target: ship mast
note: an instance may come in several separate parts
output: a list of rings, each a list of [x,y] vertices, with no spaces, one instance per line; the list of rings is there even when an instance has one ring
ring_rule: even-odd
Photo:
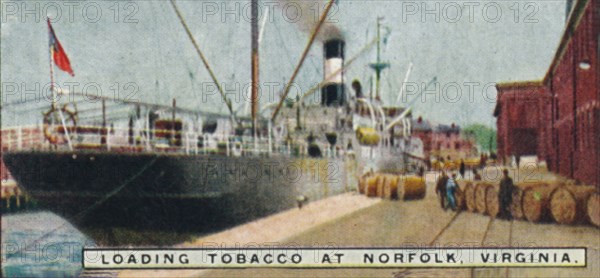
[[[251,45],[252,49],[251,54],[251,73],[252,77],[251,86],[251,112],[253,135],[256,136],[257,134],[257,117],[258,97],[259,75],[259,42],[258,13],[258,0],[252,0],[251,5]]]
[[[375,99],[381,101],[380,94],[380,84],[381,72],[387,68],[390,67],[390,63],[385,63],[381,61],[381,49],[380,44],[381,36],[380,32],[381,26],[381,21],[385,18],[381,17],[378,17],[377,20],[377,59],[375,63],[371,63],[369,66],[375,71],[376,77],[376,89],[375,87],[376,95]]]

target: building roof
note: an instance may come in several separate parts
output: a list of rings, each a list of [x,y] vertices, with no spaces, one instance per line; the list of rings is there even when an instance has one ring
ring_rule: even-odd
[[[436,132],[443,133],[449,132],[456,133],[460,133],[460,126],[456,125],[449,125],[439,124],[435,129]]]
[[[592,0],[577,0],[570,14],[558,48],[556,52],[552,62],[544,78],[544,83],[546,84],[551,81],[551,77],[554,73],[567,49],[569,43],[575,34],[575,31],[582,19],[588,5],[593,5]]]
[[[411,125],[413,130],[416,131],[432,131],[432,127],[429,121],[425,120],[418,121],[420,120],[418,119],[413,119]]]
[[[591,0],[575,0],[576,2],[569,16],[560,42],[554,57],[550,66],[542,80],[532,81],[498,82],[496,87],[500,89],[504,89],[518,87],[532,87],[543,86],[549,82],[565,52],[570,41],[573,37],[578,26],[582,19],[588,4],[593,4]]]
[[[541,87],[546,85],[551,82],[552,76],[555,72],[561,60],[567,49],[569,43],[575,34],[575,32],[579,25],[588,5],[593,5],[593,0],[575,0],[576,2],[572,10],[569,15],[563,35],[551,64],[545,75],[543,80],[531,81],[503,82],[497,83],[496,88],[500,90],[505,89],[531,87]],[[494,117],[498,117],[501,113],[501,107],[498,102],[496,105],[493,113]]]
[[[524,88],[522,87],[540,87],[544,86],[544,81],[542,80],[537,80],[533,81],[524,81],[504,82],[500,82],[495,85],[499,89]]]

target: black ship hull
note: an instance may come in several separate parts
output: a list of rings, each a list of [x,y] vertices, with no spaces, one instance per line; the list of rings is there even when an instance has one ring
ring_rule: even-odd
[[[340,176],[322,183],[323,177],[314,178],[315,171],[307,171],[305,166],[292,159],[281,157],[229,157],[217,155],[188,155],[161,153],[64,152],[17,152],[3,154],[4,161],[20,185],[44,208],[66,218],[79,227],[122,227],[145,230],[184,231],[195,231],[212,230],[268,215],[295,206],[297,196],[304,195],[313,200],[343,192],[344,179]],[[324,164],[315,166],[321,168],[329,166]],[[340,165],[338,169],[345,169]]]

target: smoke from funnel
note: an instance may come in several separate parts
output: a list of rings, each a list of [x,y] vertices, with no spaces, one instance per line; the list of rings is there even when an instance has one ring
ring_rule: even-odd
[[[282,11],[288,22],[292,22],[298,25],[299,30],[309,34],[313,31],[318,24],[322,13],[325,11],[325,8],[329,1],[315,1],[293,0],[278,0],[281,4],[279,7]],[[332,15],[336,5],[335,3],[329,14],[326,18],[319,31],[317,39],[322,42],[333,39],[337,39],[344,40],[343,32],[333,23],[329,21],[335,19]]]

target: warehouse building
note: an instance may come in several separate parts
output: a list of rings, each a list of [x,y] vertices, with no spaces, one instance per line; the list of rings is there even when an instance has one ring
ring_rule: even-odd
[[[461,127],[453,123],[449,125],[440,124],[436,125],[420,117],[412,121],[412,135],[419,138],[423,144],[424,157],[427,159],[437,159],[442,158],[447,159],[449,156],[451,160],[458,160],[472,157],[477,154],[477,149],[474,140],[462,132]]]
[[[550,170],[586,184],[593,184],[600,187],[600,70],[598,63],[600,48],[600,0],[580,0],[568,6],[569,14],[564,33],[554,58],[543,80],[530,82],[497,83],[498,100],[494,115],[497,119],[498,137],[498,155],[504,158],[522,155],[537,155],[540,160],[546,161]]]
[[[547,123],[551,122],[551,105],[552,97],[547,86],[544,85],[543,81],[528,81],[524,82],[502,83],[497,84],[498,96],[498,104],[494,115],[497,117],[497,125],[498,133],[497,138],[498,156],[506,160],[513,156],[519,156],[536,155],[543,160],[549,157],[553,147],[544,139],[549,137],[551,132],[551,126]]]

